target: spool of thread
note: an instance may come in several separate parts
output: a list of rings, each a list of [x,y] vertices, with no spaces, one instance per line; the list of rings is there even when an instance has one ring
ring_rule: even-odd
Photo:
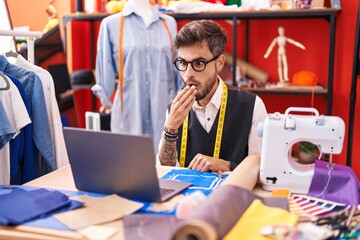
[[[180,219],[184,219],[188,217],[191,214],[199,207],[201,203],[205,201],[206,197],[201,191],[195,191],[181,200],[178,205],[176,209],[176,217]]]
[[[83,12],[83,1],[81,0],[76,0],[75,3],[75,12]]]

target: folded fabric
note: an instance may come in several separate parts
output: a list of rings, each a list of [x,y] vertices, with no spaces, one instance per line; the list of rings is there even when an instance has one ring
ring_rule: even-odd
[[[315,163],[315,169],[314,174],[309,190],[308,195],[340,203],[351,205],[360,205],[359,181],[351,168],[344,165],[339,164],[335,164],[329,165],[328,162],[316,160]]]
[[[123,198],[115,194],[114,194],[100,198],[96,197],[91,197],[86,195],[74,197],[73,198],[84,203],[85,207],[83,208],[54,215],[55,218],[71,229],[77,229],[93,225],[97,225],[113,221],[121,218],[125,215],[134,213],[136,211],[141,208],[143,204]]]
[[[66,209],[79,207],[82,204],[75,201],[70,200],[67,196],[58,191],[50,191],[46,189],[38,189],[30,191],[25,190],[20,188],[16,188],[11,192],[6,194],[0,195],[0,225],[17,225],[38,218],[43,217],[50,213],[52,213],[57,210],[61,211],[64,206]]]
[[[270,238],[264,236],[260,234],[260,230],[266,227],[278,225],[289,227],[293,227],[297,222],[297,216],[285,210],[279,208],[271,207],[264,205],[259,199],[255,199],[239,220],[235,225],[224,238],[226,240],[240,239],[263,239],[265,240]]]
[[[143,214],[131,214],[133,215],[128,215],[124,217],[124,233],[125,239],[139,239],[156,240],[160,240],[171,239],[171,237],[178,224],[182,221],[174,216],[159,215]]]
[[[191,214],[183,220],[181,220],[173,216],[166,216],[143,214],[137,214],[124,217],[125,239],[149,239],[147,240],[186,239],[195,238],[201,240],[210,239],[209,234],[215,239],[222,239],[225,235],[234,225],[254,200],[258,199],[266,205],[283,209],[288,210],[288,200],[285,198],[263,198],[247,190],[237,186],[227,185],[221,185],[217,190],[210,194],[206,200]]]
[[[206,201],[204,201],[198,209],[181,223],[174,232],[175,238],[182,239],[186,239],[187,237],[196,235],[200,239],[208,239],[208,234],[211,230],[218,239],[222,239],[225,235],[234,225],[254,200],[258,199],[268,206],[277,207],[288,210],[288,200],[285,198],[263,198],[247,190],[237,186],[227,185],[221,185],[218,189],[209,195]]]

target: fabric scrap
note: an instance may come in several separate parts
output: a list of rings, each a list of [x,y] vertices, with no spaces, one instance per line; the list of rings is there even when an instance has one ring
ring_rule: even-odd
[[[280,225],[288,227],[294,227],[297,222],[297,216],[285,210],[279,208],[271,207],[264,205],[259,199],[255,199],[242,216],[239,220],[224,238],[226,240],[233,240],[241,238],[242,239],[250,239],[265,240],[270,239],[259,232],[262,228],[270,226]]]
[[[72,198],[84,202],[85,207],[83,208],[54,215],[54,217],[60,221],[65,225],[71,229],[77,229],[93,225],[101,224],[119,219],[128,214],[132,214],[143,206],[143,204],[138,202],[131,201],[121,197],[115,194],[106,197],[100,198],[95,198],[85,195]]]

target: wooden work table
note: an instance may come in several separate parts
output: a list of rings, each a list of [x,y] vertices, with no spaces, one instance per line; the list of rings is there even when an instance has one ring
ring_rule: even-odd
[[[0,226],[0,239],[32,239],[36,240],[49,239],[86,239],[76,232],[52,229],[20,225],[21,226],[13,227]],[[70,165],[64,167],[38,178],[23,185],[28,186],[57,189],[77,191],[73,180],[72,173]],[[119,231],[110,239],[124,239],[123,220],[118,220],[102,225],[103,226],[116,227]],[[159,178],[161,177],[173,169],[173,167],[157,166],[157,173]],[[263,190],[259,187],[256,187],[253,192],[263,196],[270,196],[270,193]]]
[[[27,186],[31,186],[48,188],[52,188],[70,190],[76,190],[70,165],[68,165],[64,167],[43,176],[36,179],[25,184],[23,185]],[[159,166],[157,168],[158,177],[160,178],[161,177],[173,169],[173,167]]]

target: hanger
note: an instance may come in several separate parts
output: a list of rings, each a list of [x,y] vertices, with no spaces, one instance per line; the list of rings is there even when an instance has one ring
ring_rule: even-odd
[[[18,57],[18,53],[15,52],[11,50],[5,53],[6,58],[7,57],[12,57],[17,58]]]
[[[12,43],[13,39],[12,37],[10,44],[11,42],[10,47],[10,51],[9,51],[4,54],[7,58],[10,57],[16,58],[18,57],[18,53],[12,50]]]
[[[3,78],[4,82],[5,80],[6,86],[4,87],[0,87],[0,90],[8,90],[10,88],[10,84],[6,76],[1,72],[0,73],[0,77]]]

